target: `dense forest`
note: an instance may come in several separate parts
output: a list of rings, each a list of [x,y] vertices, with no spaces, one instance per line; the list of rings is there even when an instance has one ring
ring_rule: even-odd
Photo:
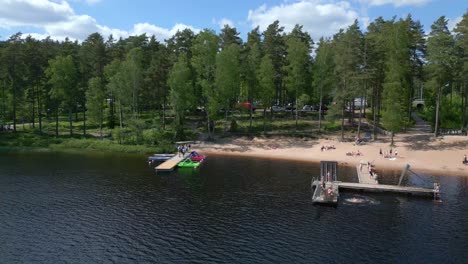
[[[468,91],[468,11],[451,33],[447,27],[447,19],[442,16],[431,25],[431,32],[425,33],[420,22],[410,17],[387,20],[380,17],[371,22],[365,31],[360,29],[358,21],[329,38],[314,40],[299,24],[287,33],[278,21],[271,23],[263,33],[258,27],[249,32],[245,42],[235,28],[225,25],[218,35],[208,28],[196,34],[187,28],[161,43],[154,36],[140,35],[117,40],[110,36],[106,39],[98,33],[91,34],[82,42],[66,40],[61,42],[48,38],[39,40],[17,33],[0,43],[0,123],[2,130],[20,131],[20,127],[28,127],[37,134],[53,137],[63,134],[76,135],[89,135],[91,127],[96,135],[107,136],[120,143],[133,144],[157,144],[157,139],[164,136],[182,139],[189,128],[187,120],[192,115],[201,116],[200,127],[211,138],[221,123],[234,131],[237,119],[232,110],[239,108],[239,104],[247,105],[244,116],[259,123],[263,133],[272,128],[265,125],[273,116],[272,106],[292,105],[289,117],[298,126],[299,112],[304,105],[319,106],[319,113],[326,107],[326,115],[318,114],[318,132],[325,122],[335,124],[343,137],[346,122],[352,122],[349,108],[354,112],[355,98],[366,98],[367,109],[359,110],[374,128],[374,137],[380,127],[395,134],[411,126],[414,98],[424,99],[425,105],[418,114],[433,124],[435,135],[442,128],[467,129]],[[260,110],[255,113],[252,106],[257,106]]]

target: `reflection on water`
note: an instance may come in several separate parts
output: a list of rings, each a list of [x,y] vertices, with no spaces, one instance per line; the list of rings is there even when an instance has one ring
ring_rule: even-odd
[[[310,180],[318,175],[319,164],[278,161],[262,159],[210,156],[199,169],[179,169],[171,173],[157,174],[146,165],[144,156],[74,155],[43,153],[39,154],[0,154],[0,258],[2,263],[108,263],[311,263],[462,263],[466,261],[468,244],[468,191],[467,177],[436,177],[442,183],[443,203],[433,203],[430,199],[382,194],[343,192],[337,208],[312,206]],[[356,181],[356,173],[353,168],[340,167],[339,181]],[[409,184],[417,184],[419,180],[411,176],[405,181]],[[392,176],[387,180],[393,183],[398,180]]]
[[[379,205],[380,203],[379,201],[370,197],[365,196],[361,195],[353,195],[350,197],[342,197],[343,201],[343,205]]]

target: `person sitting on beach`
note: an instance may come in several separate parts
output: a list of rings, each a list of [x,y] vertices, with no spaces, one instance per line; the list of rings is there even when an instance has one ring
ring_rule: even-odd
[[[321,149],[322,153],[325,148],[322,144],[322,146]]]
[[[463,163],[463,164],[468,165],[468,161],[466,153],[464,156]]]

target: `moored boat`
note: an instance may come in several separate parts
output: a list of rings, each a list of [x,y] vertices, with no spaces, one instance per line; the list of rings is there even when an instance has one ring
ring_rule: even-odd
[[[200,162],[196,162],[191,160],[190,158],[186,158],[186,159],[182,161],[179,164],[178,162],[178,167],[187,168],[197,168],[200,164]]]
[[[193,161],[198,162],[202,162],[206,157],[205,155],[201,155],[195,151],[193,151],[189,156],[189,158]]]
[[[165,161],[175,156],[175,154],[155,154],[152,156],[148,157],[148,161]]]

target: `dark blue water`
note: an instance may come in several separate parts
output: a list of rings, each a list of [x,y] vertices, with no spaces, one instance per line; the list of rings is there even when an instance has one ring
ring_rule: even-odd
[[[315,206],[311,204],[310,179],[318,174],[318,165],[280,161],[210,156],[198,170],[187,169],[157,175],[146,165],[144,157],[107,155],[37,154],[0,154],[0,263],[468,263],[468,177],[436,177],[442,184],[443,202],[439,203],[426,199],[385,194],[342,193],[337,208]],[[341,180],[350,181],[356,180],[353,169],[340,168]],[[422,176],[427,178],[411,177],[405,181],[409,184],[426,184],[432,177]],[[386,181],[397,181],[397,177],[389,177]]]

